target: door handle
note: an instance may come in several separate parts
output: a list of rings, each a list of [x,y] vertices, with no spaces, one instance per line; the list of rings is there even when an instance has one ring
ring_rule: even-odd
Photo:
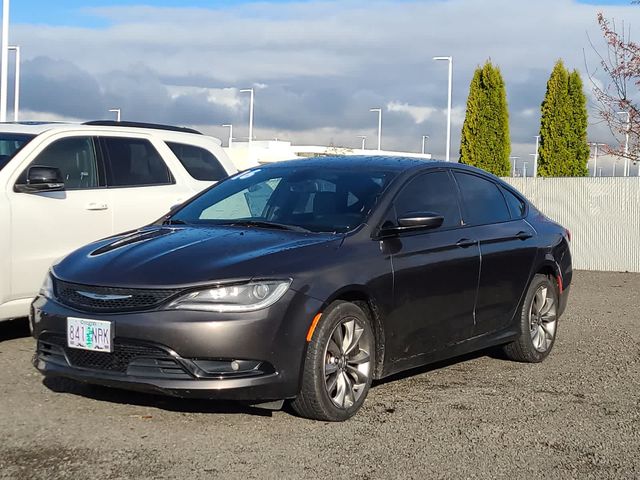
[[[532,233],[523,231],[519,231],[515,236],[515,238],[522,240],[525,240],[530,238],[534,235]]]
[[[475,240],[465,238],[459,240],[456,244],[456,246],[462,248],[466,248],[474,245],[478,242]]]
[[[92,203],[88,203],[85,207],[86,210],[94,211],[107,210],[109,206],[105,203],[90,202]]]

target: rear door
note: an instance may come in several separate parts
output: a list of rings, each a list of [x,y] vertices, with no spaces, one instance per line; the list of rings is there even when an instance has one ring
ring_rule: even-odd
[[[35,154],[35,158],[19,169],[19,176],[10,182],[8,194],[11,214],[11,295],[13,299],[27,298],[35,296],[47,270],[51,264],[80,246],[110,235],[112,231],[112,211],[107,190],[104,186],[104,172],[96,148],[94,139],[90,136],[69,136],[52,141]],[[14,190],[14,184],[25,184],[28,168],[34,165],[60,168],[65,184],[65,190],[56,192],[20,193]]]
[[[519,301],[526,287],[537,249],[534,239],[535,231],[523,218],[525,213],[525,204],[515,195],[488,178],[474,173],[456,171],[454,175],[459,187],[461,197],[463,221],[470,237],[479,241],[481,256],[480,278],[475,313],[475,333],[479,335],[496,331],[505,328],[510,324]]]
[[[479,250],[477,242],[467,240],[461,229],[461,217],[455,184],[448,171],[444,170],[420,174],[409,181],[394,200],[392,211],[387,221],[397,221],[398,217],[411,212],[432,212],[444,216],[444,224],[439,228],[408,233],[383,241],[382,250],[392,252],[392,266],[394,274],[393,310],[389,316],[386,331],[387,350],[393,362],[444,349],[448,345],[470,337],[473,331],[473,312],[479,273]]]
[[[174,205],[181,203],[193,195],[194,190],[183,182],[179,181],[169,168],[151,138],[132,136],[100,136],[99,143],[105,159],[106,179],[113,208],[114,233],[118,233],[140,227],[155,220],[167,212]]]

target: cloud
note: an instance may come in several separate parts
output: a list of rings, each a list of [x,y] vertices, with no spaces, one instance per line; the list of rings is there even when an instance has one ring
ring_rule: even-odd
[[[569,67],[584,70],[584,55],[595,66],[585,32],[597,41],[599,35],[595,19],[597,10],[632,24],[640,22],[640,7],[584,5],[571,0],[428,0],[418,1],[364,0],[243,3],[239,5],[212,2],[212,8],[116,7],[84,10],[98,18],[100,27],[90,28],[22,24],[12,26],[12,40],[24,48],[23,106],[32,112],[84,119],[108,117],[108,108],[121,107],[125,119],[208,126],[223,137],[219,124],[234,123],[238,136],[246,135],[248,95],[240,95],[236,89],[256,86],[255,133],[260,138],[284,137],[295,142],[359,145],[358,135],[375,135],[378,120],[368,109],[386,105],[382,144],[393,149],[419,151],[422,135],[428,135],[436,157],[445,155],[447,69],[444,63],[431,61],[433,55],[454,56],[452,152],[457,153],[468,88],[475,67],[489,58],[500,66],[507,86],[514,154],[527,155],[539,127],[539,109],[554,60],[562,57]],[[600,125],[591,126],[592,135],[605,135]]]
[[[387,110],[393,112],[402,112],[407,114],[412,117],[416,124],[420,124],[424,122],[432,116],[438,110],[432,107],[410,105],[407,103],[391,102],[387,104]]]

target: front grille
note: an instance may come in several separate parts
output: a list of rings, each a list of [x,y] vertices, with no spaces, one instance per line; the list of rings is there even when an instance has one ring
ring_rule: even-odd
[[[39,340],[38,350],[40,355],[44,356],[47,361],[51,361],[51,355],[57,351],[63,352],[71,366],[86,369],[122,373],[127,373],[128,369],[133,368],[138,375],[153,377],[173,376],[190,377],[176,360],[166,351],[156,346],[119,339],[114,339],[114,351],[110,353],[106,352],[98,352],[72,348],[68,347],[65,336],[50,334],[44,334]],[[140,359],[147,359],[147,363]]]
[[[157,307],[179,292],[179,289],[136,289],[109,287],[101,287],[76,284],[54,279],[55,295],[60,302],[74,308],[85,311],[105,313],[126,312],[148,310]]]

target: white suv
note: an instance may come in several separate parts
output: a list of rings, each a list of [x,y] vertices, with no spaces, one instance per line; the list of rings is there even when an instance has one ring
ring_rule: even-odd
[[[160,217],[174,205],[183,202],[209,185],[237,171],[221,147],[219,140],[185,128],[125,122],[105,122],[81,124],[0,124],[0,321],[28,315],[30,302],[35,296],[48,268],[57,260],[78,247],[95,240],[142,226]]]

